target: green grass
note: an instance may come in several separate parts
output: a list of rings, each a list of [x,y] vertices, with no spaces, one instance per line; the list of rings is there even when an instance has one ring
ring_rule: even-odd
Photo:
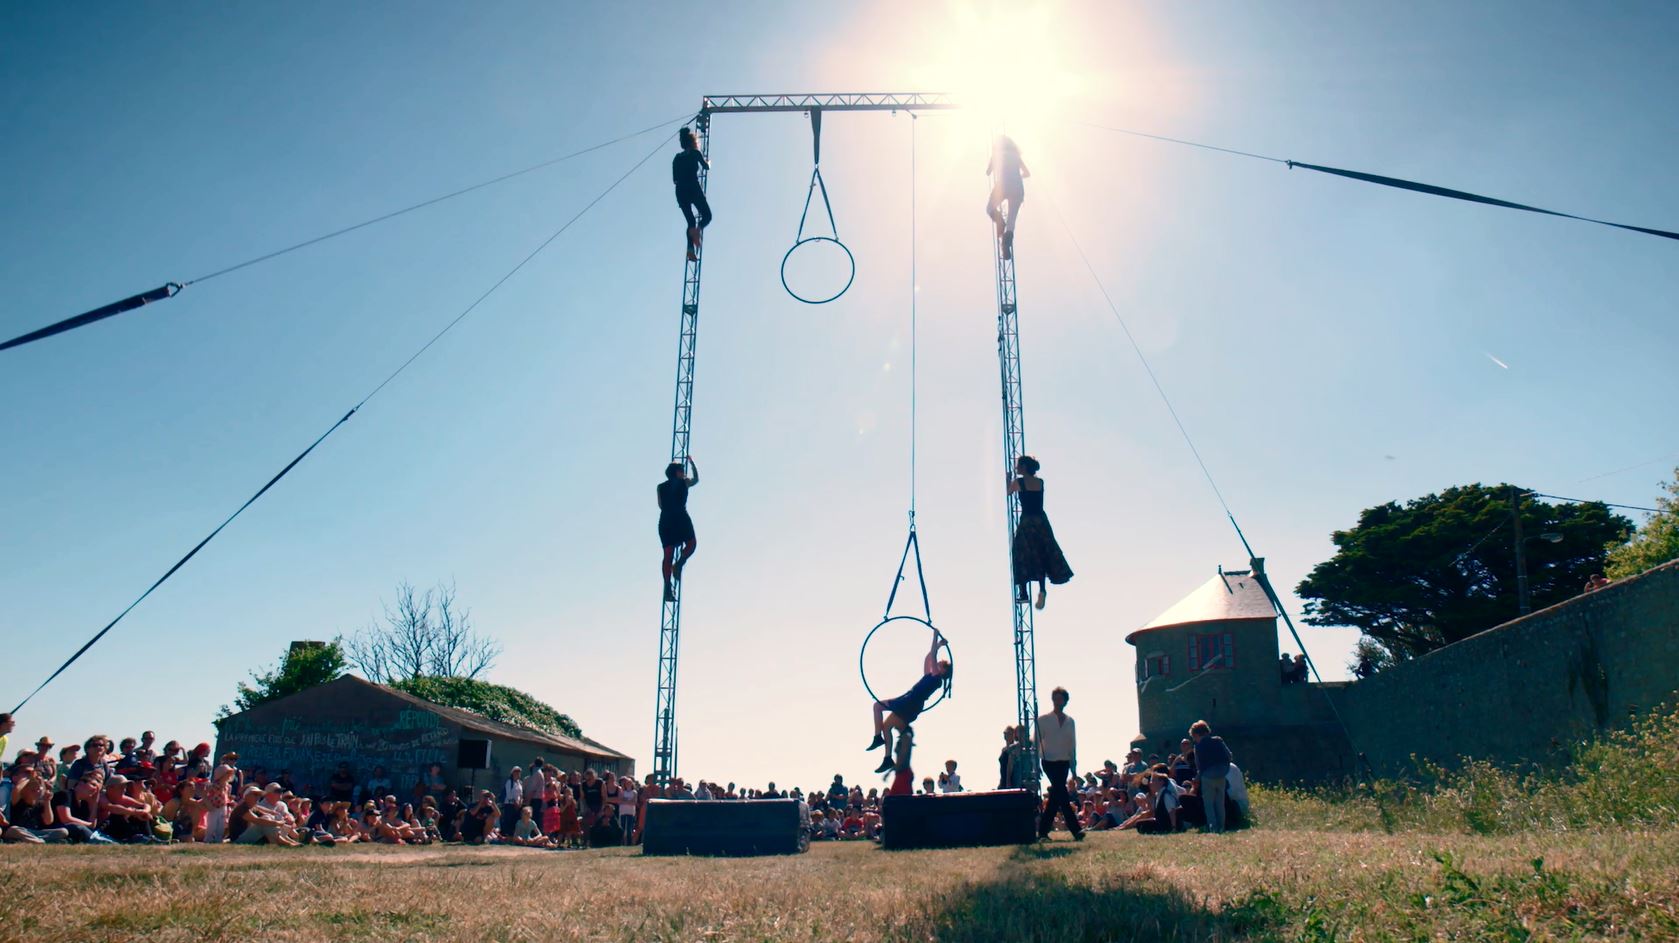
[[[1338,790],[1251,789],[1258,827],[1231,835],[1095,833],[1083,844],[889,853],[867,843],[819,844],[801,856],[728,860],[642,857],[633,849],[554,853],[511,848],[83,848],[7,846],[0,850],[0,942],[56,943],[357,940],[479,943],[596,940],[642,943],[841,940],[862,943],[1201,940],[1308,941],[1420,941],[1679,940],[1679,712],[1666,710],[1578,752],[1573,766],[1559,774],[1514,773],[1478,763],[1416,783]]]
[[[159,849],[7,848],[0,858],[0,939],[39,941],[191,940],[544,941],[590,939],[621,941],[853,941],[1396,940],[1679,939],[1679,833],[1623,830],[1502,836],[1256,830],[1224,836],[1097,833],[1083,844],[893,853],[865,844],[819,844],[803,856],[725,860],[641,857],[628,849],[563,854],[508,849],[315,849],[223,848],[210,855]]]

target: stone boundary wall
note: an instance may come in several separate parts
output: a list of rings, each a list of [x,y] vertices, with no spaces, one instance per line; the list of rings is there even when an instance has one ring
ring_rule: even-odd
[[[1568,745],[1624,723],[1632,716],[1679,697],[1679,560],[1486,631],[1441,650],[1394,667],[1347,687],[1337,699],[1355,744],[1380,775],[1395,775],[1412,771],[1411,754],[1448,766],[1468,757],[1508,764],[1554,762],[1565,757]]]

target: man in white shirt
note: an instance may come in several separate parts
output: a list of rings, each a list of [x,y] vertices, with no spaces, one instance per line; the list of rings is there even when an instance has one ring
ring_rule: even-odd
[[[526,805],[532,809],[532,817],[540,830],[545,804],[545,794],[548,768],[541,757],[534,759],[522,783],[522,794]]]
[[[1048,798],[1038,826],[1039,839],[1047,839],[1053,826],[1056,814],[1061,814],[1075,840],[1083,841],[1084,834],[1068,794],[1069,771],[1076,766],[1076,730],[1074,721],[1064,710],[1069,698],[1068,691],[1058,686],[1051,693],[1052,711],[1037,718],[1038,742],[1041,765],[1049,784]]]

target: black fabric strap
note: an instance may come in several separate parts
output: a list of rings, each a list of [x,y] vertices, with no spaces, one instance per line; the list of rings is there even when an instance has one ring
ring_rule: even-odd
[[[1301,168],[1400,189],[1471,202],[1583,221],[1675,240],[1679,240],[1679,233],[1665,230],[1619,223],[1550,210],[1462,191],[1391,177],[1289,160],[1285,162],[1289,168]]]
[[[165,285],[60,321],[0,343],[0,351],[27,344],[90,324],[143,306],[152,302],[171,298],[181,290],[182,285],[172,282]]]

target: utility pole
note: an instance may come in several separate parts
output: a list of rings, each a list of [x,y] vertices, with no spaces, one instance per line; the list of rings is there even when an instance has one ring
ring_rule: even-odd
[[[1527,615],[1531,609],[1531,604],[1525,554],[1525,542],[1523,534],[1520,507],[1521,491],[1512,485],[1510,491],[1511,509],[1513,524],[1517,587],[1520,615]]]

